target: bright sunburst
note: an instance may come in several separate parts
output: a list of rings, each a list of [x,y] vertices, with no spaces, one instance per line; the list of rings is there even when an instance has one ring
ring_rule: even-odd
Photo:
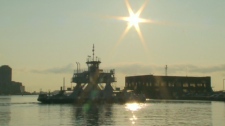
[[[128,23],[127,27],[126,28],[120,38],[116,45],[117,46],[128,32],[131,27],[134,27],[137,32],[139,37],[141,40],[141,42],[145,49],[146,49],[146,44],[140,29],[139,24],[140,23],[150,23],[153,21],[146,19],[140,18],[140,15],[144,9],[148,1],[147,0],[135,14],[131,8],[130,3],[129,4],[128,0],[125,0],[126,5],[129,13],[129,17],[118,17],[115,19],[127,21]]]
[[[124,18],[125,21],[129,21],[128,22],[131,28],[132,25],[133,26],[138,27],[138,23],[141,22],[141,18],[140,20],[139,15],[132,13],[131,12],[130,17]]]

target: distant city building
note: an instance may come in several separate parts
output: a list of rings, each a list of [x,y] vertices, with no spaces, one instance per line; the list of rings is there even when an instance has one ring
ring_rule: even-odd
[[[12,70],[8,65],[4,65],[0,67],[0,94],[22,94],[20,93],[25,92],[25,87],[21,84],[23,83],[19,82],[12,81]]]
[[[5,65],[4,65],[0,67],[0,85],[3,85],[11,83],[12,79],[11,76],[12,78],[12,70],[9,66]]]
[[[142,75],[138,76],[129,76],[125,78],[125,89],[132,90],[133,90],[137,93],[143,93],[149,98],[175,98],[182,95],[189,94],[207,94],[212,93],[211,81],[211,77],[197,77],[177,76],[163,76],[145,75]]]

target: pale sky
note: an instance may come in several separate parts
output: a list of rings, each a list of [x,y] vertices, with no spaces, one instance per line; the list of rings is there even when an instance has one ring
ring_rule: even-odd
[[[165,75],[165,65],[168,65],[168,75],[185,76],[211,76],[211,81],[213,90],[223,90],[223,79],[225,79],[225,57],[224,53],[225,47],[225,0],[150,0],[142,12],[140,18],[152,20],[156,23],[139,23],[140,29],[146,44],[144,48],[134,26],[130,29],[117,46],[116,45],[127,26],[128,22],[111,18],[119,16],[128,17],[129,13],[124,0],[44,0],[0,0],[0,65],[8,65],[13,69],[12,81],[22,82],[27,91],[38,91],[41,89],[45,91],[59,89],[63,82],[64,76],[66,80],[66,86],[70,86],[71,78],[76,67],[76,62],[80,62],[82,70],[87,68],[85,63],[88,55],[92,55],[92,46],[95,45],[95,55],[101,58],[102,63],[100,67],[103,69],[115,69],[118,82],[115,85],[123,88],[125,84],[125,76],[150,74],[159,75]],[[145,0],[128,0],[135,13],[145,2]]]

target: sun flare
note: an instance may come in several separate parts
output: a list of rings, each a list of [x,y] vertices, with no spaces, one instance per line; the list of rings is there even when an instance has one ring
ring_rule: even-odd
[[[129,13],[129,17],[118,17],[115,19],[126,21],[128,22],[128,24],[126,28],[122,34],[119,40],[116,45],[116,46],[121,43],[122,39],[123,39],[130,29],[130,28],[134,27],[137,32],[142,44],[145,49],[146,50],[147,50],[145,41],[141,32],[139,25],[139,23],[150,23],[153,21],[146,19],[140,18],[140,14],[141,14],[145,7],[148,2],[147,0],[136,13],[134,13],[131,7],[129,2],[127,1],[129,0],[125,0],[126,5]]]
[[[134,26],[137,27],[138,23],[141,21],[138,15],[134,14],[131,14],[133,15],[129,15],[131,16],[127,18],[127,22],[128,21],[130,26]]]

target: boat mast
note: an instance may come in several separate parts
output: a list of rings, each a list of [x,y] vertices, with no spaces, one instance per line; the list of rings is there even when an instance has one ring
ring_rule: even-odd
[[[63,90],[65,90],[65,76],[63,79]]]

